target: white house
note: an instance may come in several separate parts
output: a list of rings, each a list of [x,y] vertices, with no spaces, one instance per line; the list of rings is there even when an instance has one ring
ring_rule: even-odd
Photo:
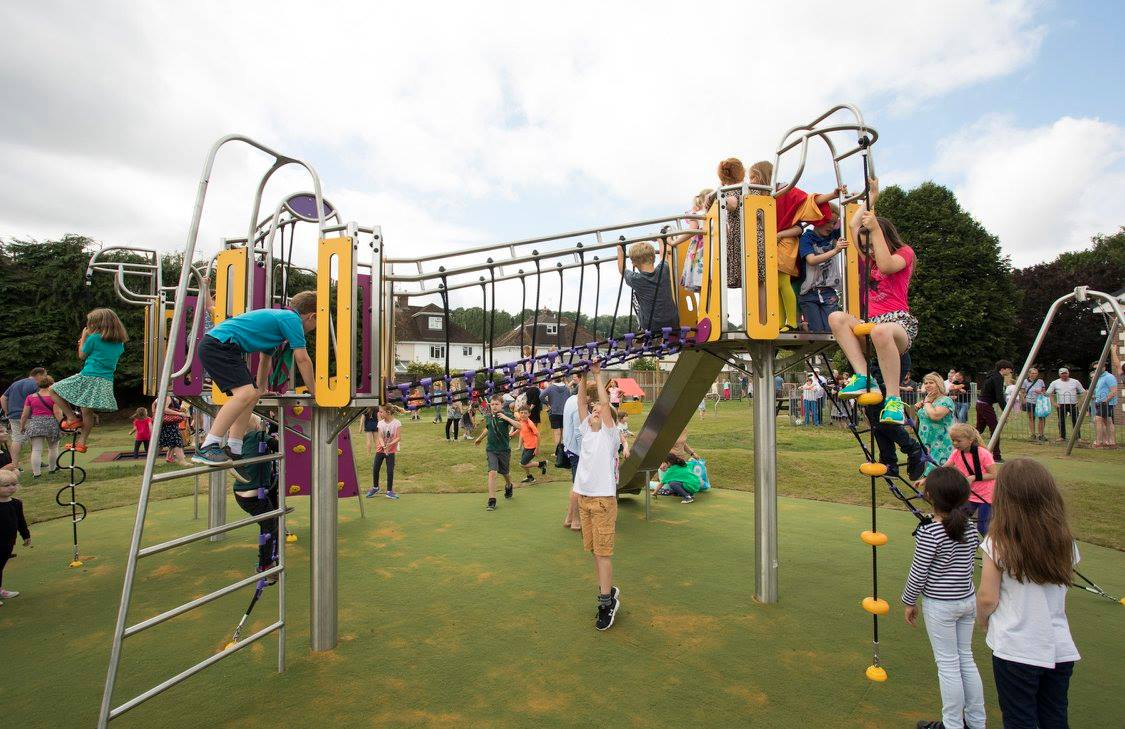
[[[428,362],[445,367],[447,339],[445,330],[448,326],[449,366],[451,370],[469,370],[478,369],[484,365],[484,352],[480,339],[456,324],[447,321],[441,308],[432,303],[419,307],[406,304],[404,299],[399,299],[396,303],[394,312],[395,368],[397,372],[405,372],[405,365],[411,361]]]

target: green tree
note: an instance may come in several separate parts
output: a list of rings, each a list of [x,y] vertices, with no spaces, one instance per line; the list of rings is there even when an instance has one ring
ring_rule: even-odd
[[[914,249],[917,259],[911,283],[910,298],[911,310],[919,321],[920,333],[911,350],[913,368],[918,378],[928,371],[946,372],[950,367],[975,372],[985,372],[997,358],[1015,356],[1015,322],[1019,301],[1019,293],[1013,282],[1009,261],[1001,252],[998,240],[962,208],[951,191],[931,181],[907,192],[898,187],[889,187],[879,198],[877,212],[893,221],[904,241]]]

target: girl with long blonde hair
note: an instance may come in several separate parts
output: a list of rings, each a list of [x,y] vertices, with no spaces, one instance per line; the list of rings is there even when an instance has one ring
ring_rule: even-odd
[[[128,337],[124,326],[115,312],[108,308],[97,308],[87,314],[86,325],[81,334],[77,344],[78,358],[84,362],[82,370],[77,374],[55,383],[50,392],[56,403],[63,411],[65,418],[61,426],[64,431],[80,431],[74,449],[84,454],[87,450],[87,440],[95,424],[96,411],[114,411],[118,410],[113,386],[116,369]],[[74,411],[80,409],[81,417]]]

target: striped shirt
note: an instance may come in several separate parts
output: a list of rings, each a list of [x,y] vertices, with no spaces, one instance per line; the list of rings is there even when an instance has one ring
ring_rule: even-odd
[[[915,536],[916,542],[913,559],[901,600],[905,605],[915,605],[919,594],[931,599],[948,600],[958,600],[972,596],[975,592],[973,580],[974,560],[980,537],[971,524],[966,527],[964,543],[955,542],[948,537],[941,523],[933,522],[919,527]]]

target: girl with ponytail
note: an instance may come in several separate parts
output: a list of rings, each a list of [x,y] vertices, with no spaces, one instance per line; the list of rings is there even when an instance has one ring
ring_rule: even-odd
[[[903,597],[906,623],[916,627],[918,597],[923,595],[922,612],[937,666],[942,704],[942,720],[918,723],[919,727],[956,729],[985,726],[984,694],[981,679],[972,654],[972,634],[977,611],[973,579],[974,557],[981,538],[971,524],[965,507],[970,495],[968,479],[956,469],[947,466],[934,469],[924,478],[924,493],[934,510],[933,521],[920,526],[915,533],[916,546]]]

